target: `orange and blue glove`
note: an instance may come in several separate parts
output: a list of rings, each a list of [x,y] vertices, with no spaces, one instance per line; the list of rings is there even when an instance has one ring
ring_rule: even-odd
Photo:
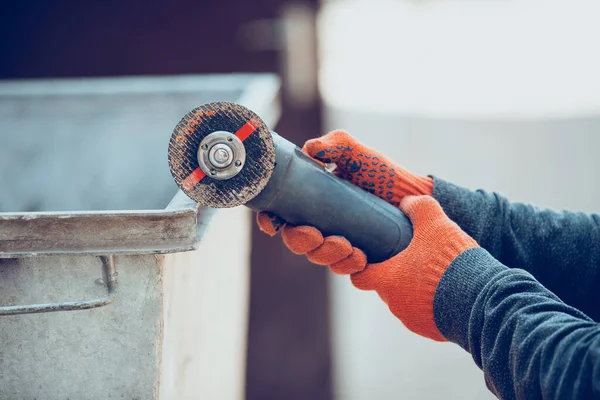
[[[322,265],[328,265],[333,272],[339,274],[350,274],[352,282],[359,289],[376,291],[390,309],[411,331],[437,341],[446,341],[436,326],[433,314],[433,303],[437,285],[443,273],[456,257],[464,251],[479,245],[448,218],[437,201],[432,198],[433,180],[427,177],[421,177],[406,170],[379,153],[361,144],[344,131],[335,131],[321,138],[308,141],[302,150],[320,162],[336,164],[336,175],[378,196],[401,209],[411,220],[414,232],[412,241],[406,249],[397,255],[381,263],[369,264],[363,252],[350,244],[345,238],[338,236],[325,237],[314,227],[288,225],[274,214],[260,212],[256,218],[261,230],[272,236],[281,229],[284,243],[295,254],[306,254],[311,262]]]

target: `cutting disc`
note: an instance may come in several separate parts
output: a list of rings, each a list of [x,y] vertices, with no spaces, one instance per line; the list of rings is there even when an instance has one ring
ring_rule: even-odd
[[[215,102],[200,106],[186,114],[175,128],[170,140],[168,151],[168,160],[171,173],[176,183],[190,198],[203,205],[221,208],[241,205],[251,200],[262,191],[271,176],[275,162],[275,153],[273,141],[270,131],[266,125],[255,113],[244,107],[233,103]],[[230,163],[226,169],[207,167],[204,161],[209,153],[213,156],[223,156],[219,160]],[[233,169],[234,176],[229,172]],[[217,145],[215,140],[221,140]]]

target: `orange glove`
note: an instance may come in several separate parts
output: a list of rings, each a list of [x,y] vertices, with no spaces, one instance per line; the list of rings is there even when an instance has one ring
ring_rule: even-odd
[[[345,238],[337,236],[324,237],[315,227],[285,225],[284,221],[269,213],[259,213],[257,219],[260,229],[272,235],[283,225],[282,236],[285,244],[296,254],[306,254],[310,261],[323,265],[329,265],[332,271],[339,274],[351,274],[352,283],[358,288],[364,290],[375,290],[390,309],[411,331],[437,341],[445,341],[435,323],[433,313],[433,302],[437,285],[444,271],[459,254],[468,249],[478,246],[476,242],[447,217],[436,200],[429,196],[407,196],[410,192],[428,188],[426,178],[418,177],[397,166],[384,157],[363,146],[346,133],[337,131],[320,139],[308,141],[305,146],[307,153],[324,162],[337,162],[340,178],[348,177],[353,183],[360,182],[357,172],[366,172],[353,166],[363,163],[373,164],[373,160],[392,171],[392,199],[398,199],[400,209],[412,220],[414,233],[412,241],[404,251],[384,262],[369,265],[363,252],[353,247]],[[340,138],[344,140],[343,149],[335,144]],[[348,169],[355,171],[348,174]]]

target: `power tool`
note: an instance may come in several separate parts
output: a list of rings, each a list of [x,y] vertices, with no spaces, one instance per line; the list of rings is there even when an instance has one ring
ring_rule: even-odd
[[[345,237],[356,247],[365,252],[369,263],[376,263],[392,257],[407,247],[412,238],[413,231],[410,221],[400,210],[376,196],[337,177],[330,169],[303,153],[299,147],[269,129],[259,116],[247,108],[237,104],[225,102],[214,102],[199,106],[185,115],[175,128],[170,140],[168,151],[168,160],[171,173],[179,188],[193,200],[204,206],[222,208],[244,205],[257,212],[268,211],[275,214],[290,224],[314,226],[326,236],[337,235]]]

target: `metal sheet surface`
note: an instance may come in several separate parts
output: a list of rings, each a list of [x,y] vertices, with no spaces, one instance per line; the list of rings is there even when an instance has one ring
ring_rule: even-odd
[[[158,386],[162,332],[162,263],[154,255],[117,257],[115,261],[118,274],[118,295],[116,301],[108,306],[92,310],[9,316],[0,317],[0,337],[2,344],[0,352],[0,399],[76,399],[123,398],[153,399]],[[105,288],[95,281],[101,277],[100,258],[91,256],[50,256],[22,259],[0,260],[0,305],[78,300],[103,296]]]

